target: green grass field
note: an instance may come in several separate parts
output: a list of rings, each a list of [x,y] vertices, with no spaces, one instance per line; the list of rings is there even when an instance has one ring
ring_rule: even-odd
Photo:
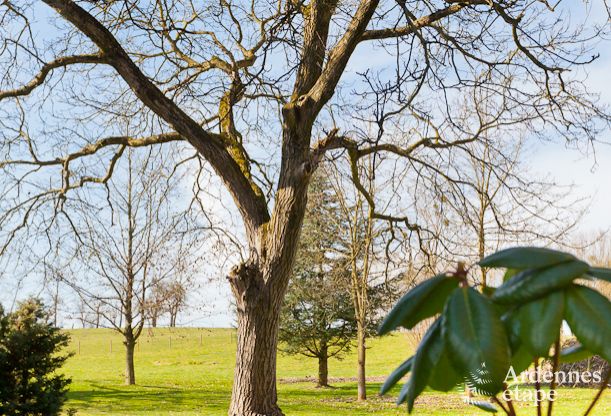
[[[227,329],[159,329],[143,334],[136,352],[136,386],[123,386],[124,351],[120,337],[110,330],[70,330],[72,338],[70,348],[75,354],[66,364],[65,371],[73,380],[66,408],[75,408],[79,415],[225,415],[229,402],[236,340],[234,331]],[[406,408],[394,405],[394,397],[380,398],[377,394],[380,382],[372,382],[369,386],[370,400],[364,403],[355,402],[356,383],[347,380],[334,382],[331,389],[316,389],[315,383],[302,381],[307,377],[314,377],[317,371],[316,360],[280,354],[278,365],[279,389],[279,402],[286,415],[316,415],[407,415]],[[369,376],[385,376],[413,350],[406,338],[400,335],[370,340],[367,367]],[[460,392],[444,394],[428,392],[419,398],[413,415],[481,415],[486,413],[462,404]],[[571,416],[582,415],[596,391],[592,389],[562,389],[558,395],[556,416]],[[351,355],[340,361],[330,361],[330,377],[349,378],[355,375],[355,357]],[[611,416],[611,394],[606,392],[592,416]],[[536,415],[535,406],[522,405],[518,415]]]

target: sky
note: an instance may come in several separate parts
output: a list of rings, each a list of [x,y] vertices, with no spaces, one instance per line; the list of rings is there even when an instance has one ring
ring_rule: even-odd
[[[598,142],[587,153],[570,147],[560,141],[542,142],[532,142],[527,162],[538,176],[566,185],[573,184],[576,197],[590,198],[589,206],[578,228],[578,233],[592,234],[605,230],[611,230],[611,131],[605,131]],[[235,321],[230,305],[230,289],[224,278],[213,278],[198,291],[195,301],[197,307],[191,308],[179,317],[179,323],[185,326],[218,327],[234,326]],[[611,42],[607,41],[598,48],[601,57],[589,66],[587,84],[590,92],[599,93],[603,102],[611,104]],[[349,71],[356,71],[371,62],[370,51],[357,51],[349,66]],[[66,322],[66,326],[72,326],[71,322]]]
[[[587,152],[573,148],[560,141],[541,142],[530,141],[530,153],[526,160],[536,176],[563,185],[572,185],[575,198],[588,198],[588,207],[575,232],[578,235],[595,235],[601,231],[611,230],[611,131],[606,131],[600,137],[600,142]],[[611,104],[611,42],[606,42],[599,50],[601,57],[590,66],[587,83],[590,92],[599,93],[602,101]],[[204,326],[217,326],[224,327],[233,325],[234,319],[232,313],[226,309],[231,295],[228,285],[224,282],[217,283],[205,289],[205,298],[214,300],[220,308],[214,308],[215,312],[195,319]],[[359,68],[361,61],[372,59],[364,54],[356,54],[351,63],[353,70]]]

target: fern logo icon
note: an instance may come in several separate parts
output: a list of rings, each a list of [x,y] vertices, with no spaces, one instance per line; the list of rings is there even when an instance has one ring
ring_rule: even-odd
[[[483,362],[478,369],[470,372],[464,379],[464,383],[458,388],[463,394],[463,401],[468,404],[477,406],[479,407],[485,403],[475,398],[478,396],[490,396],[490,392],[492,388],[493,383],[485,362]]]

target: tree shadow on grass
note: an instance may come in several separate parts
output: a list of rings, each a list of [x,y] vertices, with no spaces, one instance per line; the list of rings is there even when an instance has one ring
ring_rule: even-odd
[[[164,413],[174,411],[178,412],[188,410],[214,411],[225,412],[229,401],[229,392],[224,389],[206,388],[181,388],[169,386],[138,385],[134,386],[122,386],[93,383],[71,390],[68,394],[69,401],[67,406],[81,410],[94,410],[114,414],[120,413],[149,412],[156,414],[162,408]]]

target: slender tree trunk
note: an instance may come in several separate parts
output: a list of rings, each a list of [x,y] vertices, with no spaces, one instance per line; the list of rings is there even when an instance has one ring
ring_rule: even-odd
[[[151,318],[151,326],[152,328],[156,328],[157,326],[157,315],[155,314],[153,314]]]
[[[485,256],[485,247],[486,242],[485,227],[485,211],[483,205],[484,202],[482,202],[482,207],[480,210],[478,228],[478,251],[479,259],[482,260]],[[484,289],[488,286],[487,277],[487,268],[481,268],[482,280],[482,289]]]
[[[276,359],[279,313],[279,309],[273,305],[261,306],[259,307],[248,307],[238,311],[237,346],[236,362],[231,404],[229,414],[231,416],[282,416],[283,414],[277,404],[276,377]],[[249,301],[245,298],[247,306]]]
[[[320,354],[318,358],[318,387],[329,387],[328,380],[328,350],[326,345],[322,345],[320,349]]]
[[[359,320],[357,323],[357,344],[358,358],[357,381],[357,401],[363,401],[367,399],[366,386],[366,335],[363,323]]]
[[[126,349],[126,359],[125,382],[126,385],[134,385],[135,383],[134,353],[135,347],[135,340],[131,336],[127,336],[124,342]]]

